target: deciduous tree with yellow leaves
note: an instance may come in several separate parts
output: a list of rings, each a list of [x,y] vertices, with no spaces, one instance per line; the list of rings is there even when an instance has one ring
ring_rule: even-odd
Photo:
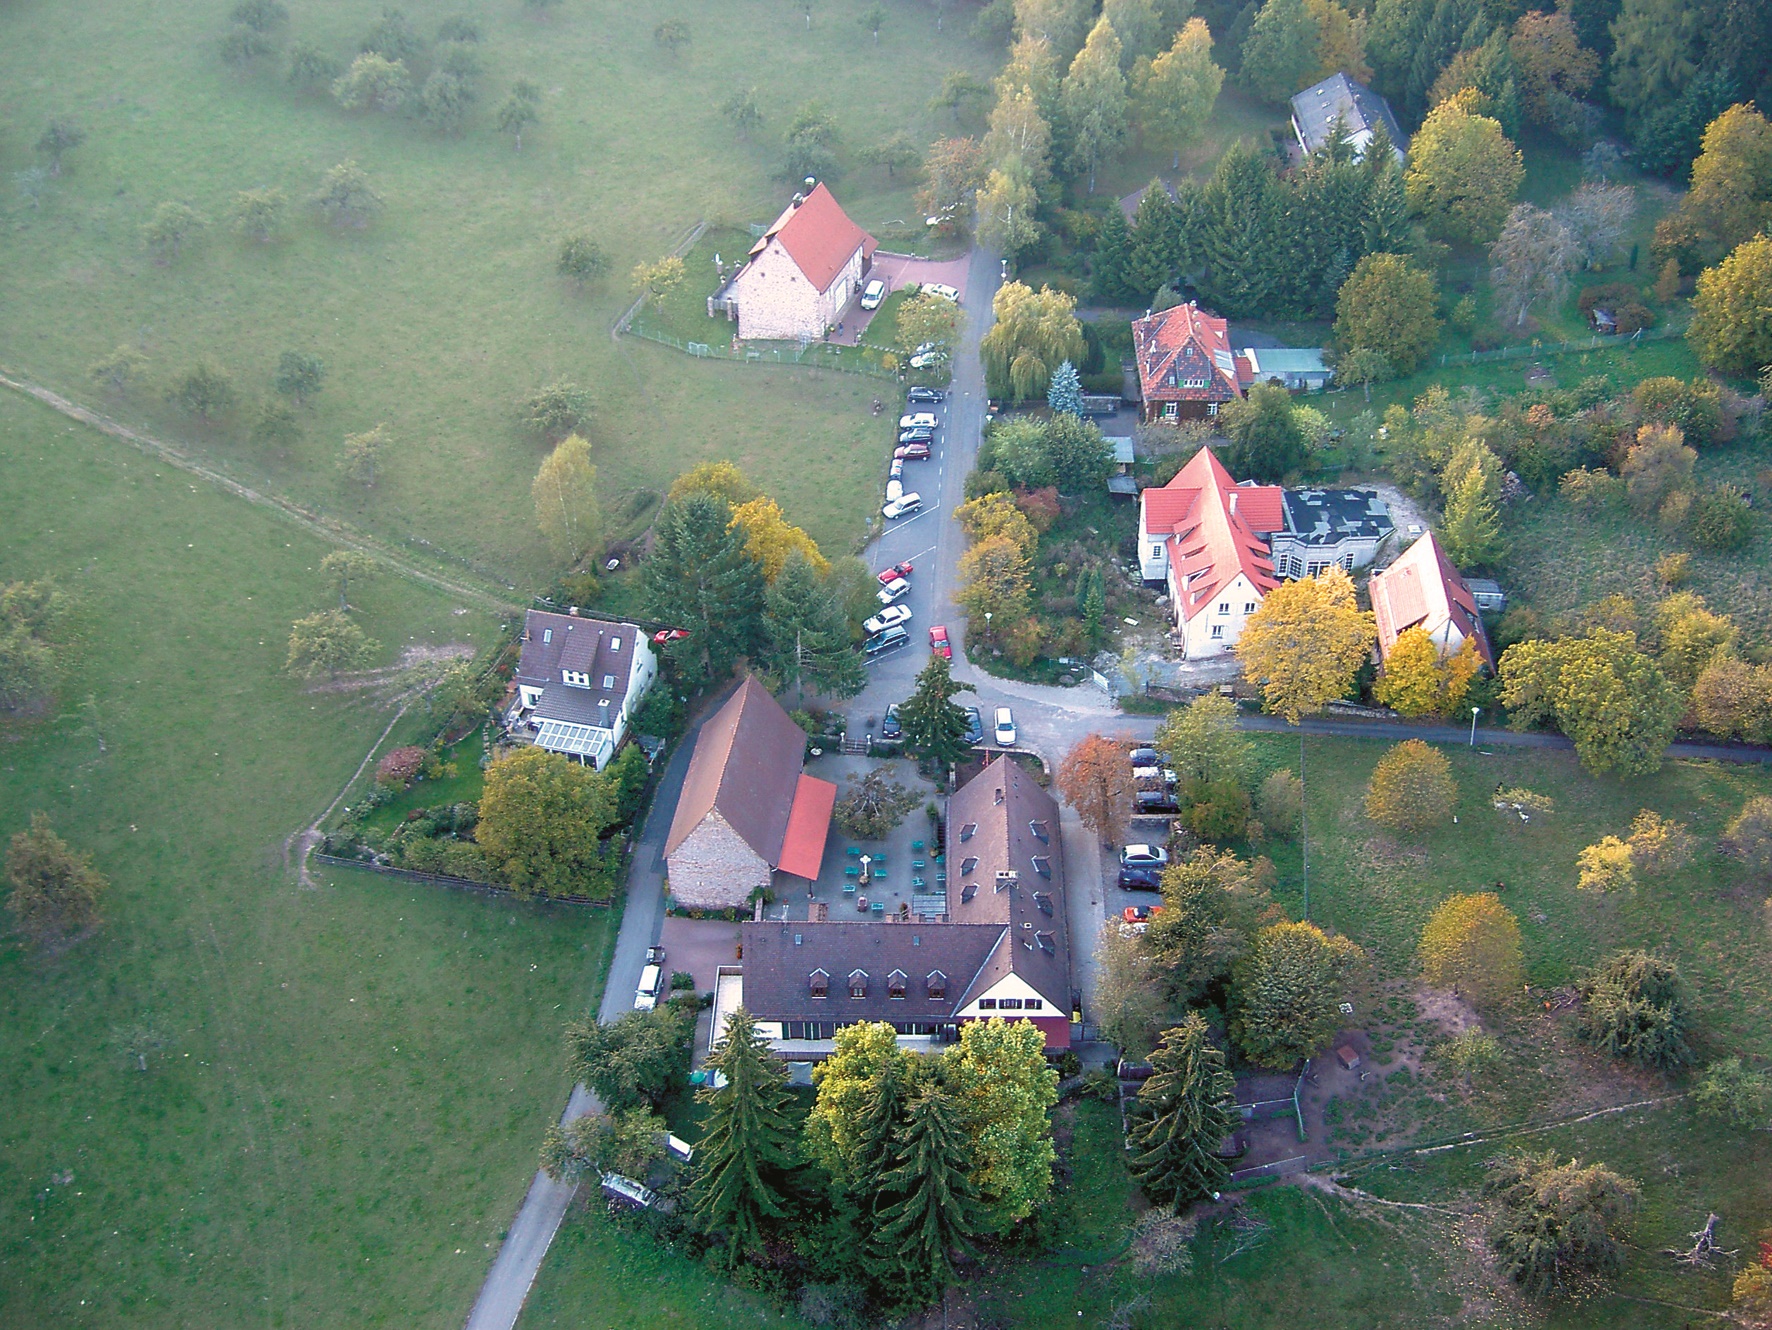
[[[1392,830],[1406,834],[1416,834],[1449,819],[1458,791],[1446,756],[1437,749],[1417,738],[1401,742],[1380,758],[1370,783],[1365,805],[1368,816]]]
[[[820,575],[828,572],[830,565],[811,536],[802,529],[787,522],[778,503],[764,495],[735,507],[730,524],[744,531],[746,536],[746,552],[761,565],[766,583],[774,583],[791,553],[799,552]]]
[[[1473,640],[1467,638],[1456,652],[1443,659],[1438,646],[1422,627],[1416,626],[1402,632],[1384,661],[1384,671],[1373,687],[1375,699],[1409,718],[1432,715],[1449,716],[1460,710],[1469,686],[1482,665]]]
[[[1352,579],[1337,566],[1317,577],[1286,582],[1271,590],[1247,623],[1235,647],[1246,679],[1260,684],[1266,708],[1295,724],[1302,717],[1347,694],[1376,634],[1373,614],[1358,609]]]
[[[1517,920],[1493,892],[1452,895],[1435,909],[1423,929],[1417,955],[1425,983],[1438,988],[1447,988],[1478,1003],[1493,1003],[1520,989],[1524,979],[1521,935]]]

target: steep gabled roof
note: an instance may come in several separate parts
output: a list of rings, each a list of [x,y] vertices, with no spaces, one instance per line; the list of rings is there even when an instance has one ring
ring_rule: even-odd
[[[1241,572],[1262,595],[1278,584],[1264,535],[1284,528],[1283,491],[1277,486],[1239,486],[1209,448],[1202,448],[1164,488],[1141,491],[1144,530],[1152,535],[1167,534],[1168,557],[1176,583],[1182,590],[1182,618],[1190,618]]]
[[[664,849],[667,858],[709,814],[716,811],[756,854],[773,867],[779,860],[804,761],[806,734],[754,677],[748,676],[736,692],[701,728]]]
[[[962,996],[1007,932],[1004,924],[897,924],[858,921],[770,921],[742,923],[739,932],[744,957],[743,1004],[760,1019],[771,1021],[818,1021],[842,1024],[855,1021],[932,1022],[952,1019]],[[888,977],[896,970],[906,976],[905,996],[895,999],[889,994]],[[850,997],[849,976],[857,969],[866,973],[865,996]],[[813,997],[810,979],[816,969],[827,975],[826,997]],[[943,997],[930,997],[929,975],[941,975]]]
[[[1419,626],[1435,637],[1450,622],[1464,638],[1473,638],[1480,657],[1492,668],[1495,663],[1492,647],[1470,590],[1431,531],[1419,538],[1394,564],[1373,576],[1369,588],[1377,626],[1381,658],[1389,655],[1402,631]]]
[[[1070,974],[1058,805],[1028,772],[1010,758],[998,758],[954,794],[949,802],[946,850],[949,868],[948,911],[953,924],[994,924],[1007,928],[975,974],[955,977],[966,989],[957,995],[956,1011],[1013,971],[1063,1013],[1069,1013]]]
[[[1227,321],[1199,309],[1191,301],[1132,321],[1135,359],[1145,402],[1185,401],[1224,402],[1244,396],[1229,342]]]
[[[775,239],[817,291],[823,293],[861,247],[865,258],[873,254],[878,242],[850,219],[821,181],[802,201],[789,205],[749,253],[753,259]]]
[[[1371,133],[1382,122],[1396,152],[1400,153],[1407,147],[1407,141],[1386,100],[1363,84],[1339,72],[1291,97],[1293,117],[1309,151],[1314,151],[1328,141],[1331,130],[1337,118],[1341,119],[1350,138]]]

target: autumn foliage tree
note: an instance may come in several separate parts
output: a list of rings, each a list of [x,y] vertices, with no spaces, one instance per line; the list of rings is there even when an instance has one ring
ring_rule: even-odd
[[[830,565],[811,536],[802,529],[787,522],[778,503],[772,499],[761,496],[734,507],[731,525],[744,530],[746,551],[762,568],[765,582],[773,584],[792,553],[799,552],[820,575],[828,572]]]
[[[1421,740],[1413,739],[1400,742],[1380,759],[1369,785],[1365,805],[1369,817],[1396,832],[1415,835],[1449,820],[1457,795],[1457,787],[1451,773],[1450,763],[1442,752]]]
[[[1349,938],[1327,935],[1312,923],[1275,923],[1258,934],[1251,949],[1233,970],[1231,1032],[1252,1062],[1270,1068],[1287,1068],[1322,1049],[1340,1023],[1339,1005],[1347,977],[1364,953]]]
[[[475,837],[505,882],[522,897],[586,894],[596,879],[602,833],[615,822],[617,795],[612,783],[590,768],[538,747],[525,747],[493,762],[486,772]]]
[[[1372,614],[1358,609],[1352,579],[1337,566],[1316,577],[1284,582],[1269,592],[1245,627],[1235,647],[1245,678],[1260,684],[1266,708],[1292,722],[1347,694],[1377,632]]]
[[[1598,627],[1584,636],[1519,642],[1507,649],[1500,662],[1501,697],[1516,728],[1552,719],[1572,741],[1583,764],[1589,771],[1639,775],[1658,770],[1684,704],[1656,662],[1640,650],[1634,634]]]
[[[1113,843],[1123,838],[1131,813],[1135,786],[1125,742],[1091,734],[1074,745],[1061,763],[1057,773],[1057,784],[1066,801],[1076,810],[1083,823],[1105,843]]]
[[[1471,111],[1468,90],[1434,107],[1411,142],[1405,184],[1410,209],[1422,217],[1431,236],[1450,241],[1486,244],[1498,237],[1524,176],[1523,158],[1495,119]]]
[[[1402,715],[1410,718],[1430,715],[1451,716],[1460,711],[1471,683],[1482,666],[1473,639],[1466,638],[1457,652],[1443,658],[1438,646],[1422,627],[1414,626],[1400,634],[1384,661],[1384,672],[1373,685],[1374,698]]]
[[[1436,907],[1422,931],[1417,955],[1425,982],[1431,986],[1450,989],[1480,1004],[1494,1003],[1519,990],[1523,982],[1523,960],[1519,922],[1493,892],[1454,895]]]

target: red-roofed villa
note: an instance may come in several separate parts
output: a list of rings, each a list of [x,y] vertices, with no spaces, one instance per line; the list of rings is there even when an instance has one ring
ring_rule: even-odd
[[[747,261],[711,304],[737,320],[740,338],[772,340],[817,340],[825,337],[853,296],[862,288],[878,242],[848,217],[823,182],[807,193],[796,197],[751,249]]]
[[[1227,321],[1203,311],[1191,301],[1132,321],[1134,352],[1140,386],[1144,422],[1216,417],[1223,403],[1244,397],[1245,381],[1230,346]]]
[[[1401,633],[1414,626],[1424,629],[1439,649],[1442,659],[1458,651],[1467,639],[1474,640],[1476,652],[1490,669],[1496,662],[1476,601],[1469,587],[1430,532],[1422,536],[1389,567],[1373,575],[1369,588],[1376,621],[1380,659],[1388,657]]]

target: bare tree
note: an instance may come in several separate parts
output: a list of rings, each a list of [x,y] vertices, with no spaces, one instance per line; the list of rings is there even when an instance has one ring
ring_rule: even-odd
[[[1552,214],[1530,204],[1515,205],[1500,236],[1491,247],[1492,279],[1498,308],[1514,312],[1516,326],[1523,326],[1531,306],[1542,300],[1555,299],[1565,291],[1569,277],[1581,258],[1581,246],[1565,225]]]
[[[1590,181],[1574,190],[1555,213],[1579,246],[1580,261],[1585,266],[1597,269],[1605,266],[1621,242],[1635,214],[1637,202],[1634,186]]]

